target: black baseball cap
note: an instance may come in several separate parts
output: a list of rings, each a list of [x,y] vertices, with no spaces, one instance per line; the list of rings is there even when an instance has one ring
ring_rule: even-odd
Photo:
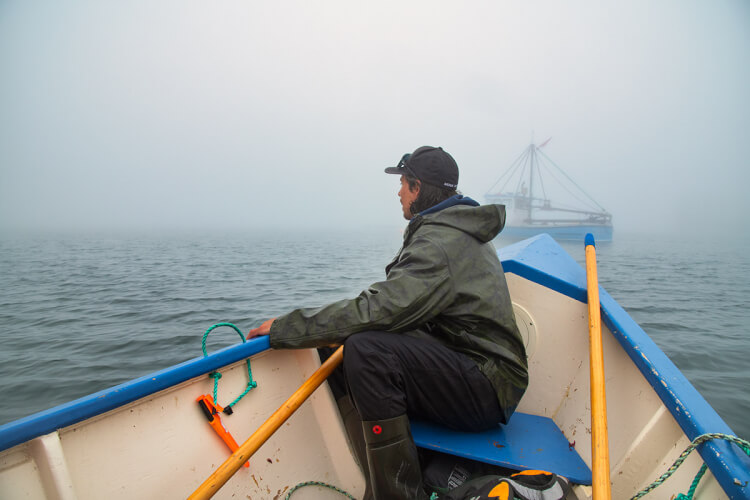
[[[458,166],[452,156],[439,147],[423,146],[413,152],[404,155],[396,167],[389,167],[384,170],[387,174],[410,175],[425,183],[442,188],[457,189],[459,175]]]

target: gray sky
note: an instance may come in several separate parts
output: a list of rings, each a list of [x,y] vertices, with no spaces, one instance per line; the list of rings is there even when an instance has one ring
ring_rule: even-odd
[[[443,146],[461,165],[460,191],[479,200],[531,140],[552,139],[544,151],[614,216],[615,231],[747,231],[750,142],[750,4],[747,0],[515,1],[222,1],[43,2],[5,0],[0,11],[0,231],[28,229],[334,227],[403,224],[397,199],[398,178],[382,173],[405,153],[425,144]]]

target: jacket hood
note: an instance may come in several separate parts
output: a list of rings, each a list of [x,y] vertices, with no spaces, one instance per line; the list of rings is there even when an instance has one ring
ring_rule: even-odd
[[[409,224],[415,230],[420,224],[430,224],[441,225],[454,228],[467,233],[483,243],[489,242],[499,234],[505,223],[505,205],[485,205],[481,206],[473,199],[460,195],[456,195],[418,214]]]

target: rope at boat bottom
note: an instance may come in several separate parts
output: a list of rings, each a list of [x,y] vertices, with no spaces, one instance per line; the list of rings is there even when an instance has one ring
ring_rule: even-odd
[[[690,453],[699,445],[707,441],[714,439],[722,439],[737,444],[750,457],[750,442],[734,436],[720,433],[708,433],[696,437],[664,474],[651,484],[632,497],[631,500],[636,500],[644,496],[665,482],[682,464]],[[328,488],[340,493],[351,500],[357,500],[350,494],[332,485],[316,481],[309,481],[300,483],[292,488],[285,497],[285,500],[289,500],[292,494],[297,490],[303,487],[310,486],[316,486]],[[703,464],[691,485],[687,495],[683,494],[678,494],[674,500],[692,500],[696,489],[701,479],[707,470],[706,464]],[[431,498],[435,497],[434,493]]]
[[[750,442],[737,437],[720,433],[708,433],[696,437],[692,442],[665,473],[655,481],[632,497],[631,500],[639,499],[660,485],[670,477],[679,467],[693,450],[699,445],[709,440],[716,439],[722,439],[737,444],[744,452],[750,456]],[[693,482],[687,495],[679,494],[675,500],[692,500],[694,494],[697,487],[698,483],[707,470],[707,466],[704,463]]]
[[[326,483],[315,481],[309,481],[300,483],[293,487],[287,494],[284,500],[289,500],[292,494],[297,490],[303,487],[310,486],[317,486],[331,489],[345,496],[351,500],[357,500],[352,495],[345,491],[335,486]]]

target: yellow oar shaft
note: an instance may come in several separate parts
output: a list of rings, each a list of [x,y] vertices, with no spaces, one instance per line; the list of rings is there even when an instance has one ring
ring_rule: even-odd
[[[270,437],[301,405],[327,378],[343,359],[343,346],[341,346],[316,370],[306,382],[247,439],[226,461],[193,492],[189,499],[210,499]]]
[[[587,235],[585,248],[586,258],[589,324],[591,416],[592,426],[592,467],[593,500],[609,500],[611,495],[606,404],[605,381],[601,327],[601,318],[595,245],[592,235]]]

